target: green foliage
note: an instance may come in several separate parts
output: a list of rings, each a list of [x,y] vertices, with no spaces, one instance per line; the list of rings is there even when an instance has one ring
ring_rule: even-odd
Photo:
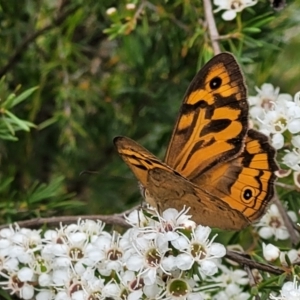
[[[25,120],[19,118],[11,112],[11,109],[17,105],[22,102],[32,94],[37,88],[30,88],[17,96],[13,93],[8,95],[7,99],[0,104],[0,112],[1,116],[0,121],[0,139],[13,141],[17,141],[16,132],[22,130],[29,132],[31,127],[34,127],[34,124]],[[4,77],[0,82],[0,93],[2,96],[5,92],[5,88]]]

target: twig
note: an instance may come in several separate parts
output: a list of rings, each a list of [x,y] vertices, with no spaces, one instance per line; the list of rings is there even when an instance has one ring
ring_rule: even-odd
[[[206,22],[207,22],[209,33],[212,45],[213,50],[215,55],[221,53],[221,50],[218,42],[219,36],[215,21],[213,14],[211,2],[210,0],[203,0],[204,9]]]
[[[298,190],[296,186],[292,185],[290,185],[280,182],[277,181],[275,184],[277,186],[282,187],[286,189],[293,190]]]
[[[7,64],[3,66],[0,70],[0,78],[7,73],[7,71],[13,67],[21,57],[23,53],[29,45],[31,43],[38,37],[44,33],[61,24],[68,16],[76,11],[80,6],[76,6],[76,7],[59,14],[57,18],[53,20],[54,21],[50,24],[31,34],[25,38],[23,40],[17,47],[15,51],[12,55],[8,60]]]
[[[65,224],[69,224],[76,223],[79,218],[85,220],[89,219],[90,220],[100,220],[106,223],[107,224],[113,225],[117,225],[128,228],[131,227],[126,221],[124,217],[124,213],[120,214],[106,215],[90,215],[68,216],[57,217],[43,218],[37,218],[29,220],[16,222],[20,227],[31,228],[39,228],[46,224],[46,225],[51,226],[57,226],[61,223]],[[0,225],[0,229],[7,228],[10,224]]]
[[[252,260],[252,259],[246,257],[241,253],[235,251],[227,250],[226,257],[239,263],[243,265],[246,265],[250,267],[251,268],[255,268],[264,271],[274,274],[279,275],[285,272],[280,268],[266,264],[257,262]]]
[[[255,287],[256,285],[255,279],[252,272],[251,268],[249,266],[245,265],[244,268],[247,274],[249,279],[249,283],[250,287]],[[254,299],[257,300],[261,300],[260,296],[258,295],[256,295]]]
[[[294,225],[292,221],[287,213],[285,208],[283,206],[277,195],[275,195],[274,198],[274,202],[278,208],[279,212],[283,219],[284,224],[286,227],[293,245],[297,245],[299,242],[299,236],[294,229]]]
[[[236,39],[240,38],[241,34],[239,33],[231,33],[233,34],[221,35],[214,39],[217,41],[223,40]]]

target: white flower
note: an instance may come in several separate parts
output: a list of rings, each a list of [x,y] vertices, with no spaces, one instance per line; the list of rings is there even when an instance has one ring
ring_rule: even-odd
[[[296,277],[294,277],[294,281],[292,282],[290,281],[283,284],[281,291],[281,295],[279,296],[270,295],[270,299],[277,300],[300,300],[300,289],[299,282],[296,281]]]
[[[258,232],[261,237],[265,239],[268,239],[274,236],[276,240],[284,240],[288,238],[289,234],[285,226],[282,218],[276,205],[272,204],[266,213],[256,225],[257,227],[261,227]],[[295,219],[296,215],[292,212],[288,212],[289,216],[291,217],[293,221],[297,221]]]
[[[228,268],[224,265],[219,265],[219,267],[222,272],[220,276],[215,277],[215,280],[220,286],[225,287],[230,283],[232,283],[243,286],[249,283],[249,280],[247,272],[243,270],[238,269],[234,270],[232,270]]]
[[[212,300],[220,300],[218,299],[227,300],[246,300],[250,299],[250,294],[246,292],[243,292],[241,288],[238,286],[233,284],[229,284],[224,291],[222,291],[213,296]]]
[[[219,7],[213,12],[217,12],[221,10],[227,10],[222,14],[222,18],[227,21],[232,20],[236,17],[238,11],[239,12],[240,12],[247,7],[255,5],[257,2],[257,0],[214,0],[214,4]]]
[[[123,258],[124,250],[120,247],[119,242],[120,242],[120,238],[118,234],[114,232],[112,236],[104,235],[100,236],[92,245],[95,246],[90,250],[93,252],[93,256],[95,260],[94,262],[98,261],[100,262],[97,266],[98,271],[104,276],[109,276],[112,271],[120,271],[122,267],[123,263]],[[89,265],[92,266],[93,264]]]
[[[274,88],[273,84],[265,83],[260,87],[262,88],[255,87],[256,90],[258,94],[255,96],[250,96],[249,95],[248,100],[250,107],[250,108],[249,112],[251,117],[255,120],[258,118],[260,119],[264,117],[264,115],[265,111],[269,111],[275,102],[279,94],[279,88]]]
[[[214,238],[212,238],[210,242],[208,238],[211,231],[209,227],[198,225],[196,229],[192,231],[191,241],[184,236],[180,237],[176,240],[172,242],[173,246],[179,250],[183,252],[176,257],[176,261],[177,267],[181,270],[186,270],[190,269],[195,262],[200,266],[200,270],[206,275],[214,275],[217,271],[217,266],[213,259],[222,257],[226,254],[226,250],[224,246],[218,243],[213,243]]]
[[[158,232],[162,232],[164,234],[164,238],[168,240],[168,241],[172,241],[176,240],[179,236],[178,229],[186,229],[190,230],[195,228],[196,227],[196,223],[194,221],[190,220],[191,216],[192,215],[187,215],[187,213],[189,209],[185,209],[185,207],[182,211],[178,212],[176,209],[170,208],[162,212],[162,216],[159,216],[159,223],[157,226]]]
[[[256,126],[258,126],[260,131],[268,136],[270,136],[272,145],[277,149],[281,149],[285,144],[284,136],[286,136],[285,132],[289,131],[289,136],[300,132],[300,102],[299,97],[300,93],[295,94],[294,102],[292,96],[288,94],[279,94],[279,89],[274,87],[270,84],[263,84],[261,89],[256,88],[258,95],[256,96],[249,97],[250,109],[250,115]],[[296,144],[299,145],[299,141],[294,140]]]
[[[107,9],[106,12],[107,15],[111,15],[117,12],[116,8],[115,7],[111,7]]]
[[[263,243],[263,254],[264,258],[268,261],[274,261],[279,257],[280,253],[280,252],[279,248],[270,243],[266,245],[267,244]]]
[[[280,257],[281,264],[284,266],[289,266],[290,262],[292,264],[298,264],[300,261],[300,249],[296,250],[297,249],[292,249],[287,252],[281,252]],[[287,261],[288,258],[289,264]]]
[[[287,152],[284,156],[282,160],[282,162],[290,168],[295,171],[300,171],[300,148],[294,148],[293,151],[287,151]]]
[[[127,3],[126,5],[126,9],[129,10],[134,10],[136,7],[137,6],[133,3]]]
[[[294,147],[291,152],[290,150],[285,150],[286,154],[283,156],[282,161],[285,165],[289,167],[290,169],[289,171],[293,170],[293,176],[294,182],[297,187],[300,187],[300,135],[297,135],[292,137],[291,142]]]
[[[169,250],[167,241],[163,239],[160,239],[160,236],[163,237],[163,235],[158,235],[156,239],[150,240],[146,238],[142,237],[136,239],[133,243],[134,248],[136,249],[136,253],[132,254],[126,259],[125,263],[128,269],[133,271],[137,271],[142,277],[146,285],[154,284],[156,280],[157,272],[161,267],[161,263],[162,259],[167,251]]]

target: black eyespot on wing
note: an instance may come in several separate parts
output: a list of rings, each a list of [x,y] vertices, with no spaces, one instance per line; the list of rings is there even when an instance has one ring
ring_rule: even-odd
[[[243,199],[246,200],[250,200],[252,198],[253,194],[252,190],[248,188],[246,188],[243,192]]]
[[[212,90],[218,89],[220,87],[222,83],[222,79],[219,77],[215,77],[210,81],[209,85]]]

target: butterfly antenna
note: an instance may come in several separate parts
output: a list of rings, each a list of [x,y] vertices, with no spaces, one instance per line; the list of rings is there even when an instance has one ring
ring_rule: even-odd
[[[85,171],[80,172],[79,176],[86,174],[99,174],[99,172],[95,171],[83,170]]]

